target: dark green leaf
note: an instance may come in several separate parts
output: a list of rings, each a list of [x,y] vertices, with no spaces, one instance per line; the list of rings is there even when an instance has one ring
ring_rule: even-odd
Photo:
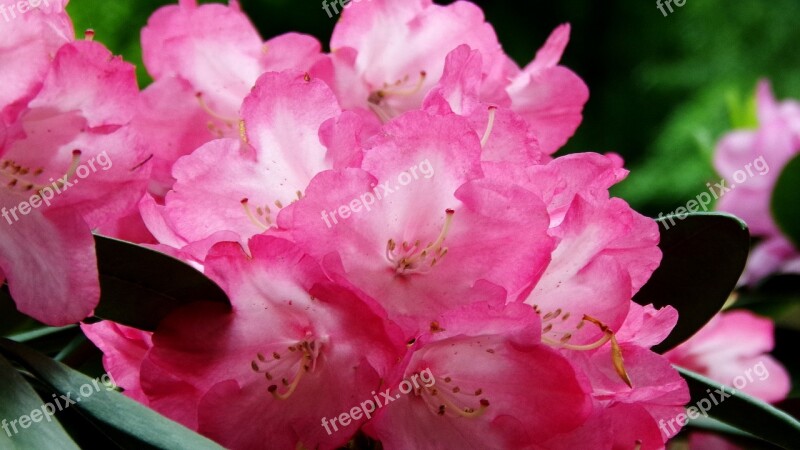
[[[6,359],[0,354],[0,411],[0,418],[3,422],[0,431],[0,449],[44,449],[48,448],[71,449],[79,449],[59,423],[50,416],[45,416],[43,409],[45,402],[37,395],[35,391]],[[22,416],[26,416],[23,425],[19,421]],[[39,411],[32,416],[33,411]],[[31,422],[35,418],[38,422]]]
[[[16,342],[0,338],[0,353],[16,361],[55,392],[62,394],[72,393],[71,399],[80,401],[71,406],[93,421],[110,428],[119,436],[124,436],[127,442],[139,442],[144,446],[166,450],[181,449],[209,449],[220,450],[222,447],[113,390],[107,390],[102,383],[97,387],[98,382],[64,365],[42,355]],[[82,388],[88,392],[87,386],[91,387],[91,395],[80,394]]]
[[[0,321],[0,336],[25,332],[41,326],[38,322],[19,312],[16,308],[14,301],[9,292],[8,285],[4,283],[0,283],[0,317],[3,317]]]
[[[703,399],[711,406],[705,409],[710,417],[763,440],[787,449],[795,449],[800,441],[800,422],[784,412],[764,402],[737,391],[731,387],[724,386],[696,373],[677,367],[678,370],[687,382],[691,395],[691,402],[689,406],[693,406]],[[726,396],[717,391],[724,391]],[[714,399],[718,404],[714,405]]]
[[[101,288],[101,301],[95,313],[97,317],[141,329],[151,331],[155,330],[162,319],[175,309],[196,301],[212,301],[230,305],[229,299],[222,289],[204,275],[189,265],[168,255],[127,242],[101,236],[95,236]]]
[[[688,425],[694,428],[724,436],[724,439],[731,444],[747,450],[780,450],[780,447],[757,438],[734,427],[725,424],[717,420],[700,416],[698,419],[691,420]]]
[[[686,340],[710,320],[722,307],[733,290],[744,268],[749,249],[749,234],[746,224],[734,216],[721,213],[692,213],[682,219],[677,216],[668,216],[658,220],[661,233],[659,246],[663,253],[662,263],[648,281],[634,297],[635,302],[644,305],[652,303],[657,307],[671,305],[679,311],[679,319],[675,328],[666,340],[653,349],[662,353]]]
[[[771,201],[771,207],[773,216],[778,226],[783,232],[794,244],[800,250],[800,156],[799,154],[787,164],[783,169],[774,188]]]

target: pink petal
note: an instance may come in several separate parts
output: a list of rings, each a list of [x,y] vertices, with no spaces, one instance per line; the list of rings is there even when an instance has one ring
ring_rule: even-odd
[[[107,321],[103,321],[93,324],[81,324],[81,328],[84,333],[103,353],[103,365],[105,369],[113,378],[117,386],[124,389],[126,395],[142,403],[147,404],[147,400],[140,383],[141,364],[152,345],[152,333],[139,330]]]
[[[34,211],[26,215],[18,214],[19,220],[15,221],[12,213],[3,217],[9,222],[1,225],[6,228],[0,243],[0,267],[7,281],[12,295],[20,311],[51,326],[62,326],[75,323],[90,315],[99,302],[100,292],[93,238],[86,223],[74,212],[54,210]],[[4,205],[3,212],[16,208],[20,201],[28,201],[3,189],[0,193],[0,204]]]

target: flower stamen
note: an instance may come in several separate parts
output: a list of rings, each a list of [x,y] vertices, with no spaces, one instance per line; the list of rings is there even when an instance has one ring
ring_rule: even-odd
[[[417,240],[412,243],[405,241],[398,247],[397,243],[392,239],[387,240],[386,253],[386,258],[394,266],[397,274],[403,274],[413,272],[423,273],[430,270],[433,267],[447,254],[448,249],[443,246],[450,229],[455,211],[451,209],[447,209],[444,223],[441,231],[436,240],[430,243],[424,248],[421,247],[421,241]],[[430,261],[426,268],[426,261]]]
[[[489,114],[488,119],[487,126],[483,135],[480,142],[482,149],[486,145],[492,132],[495,120],[496,112],[497,108],[495,106],[491,106],[488,108]]]
[[[267,205],[263,209],[259,207],[254,214],[249,204],[249,198],[243,198],[241,203],[249,220],[256,226],[265,230],[269,229],[272,224],[271,215],[271,211]],[[261,219],[263,216],[263,222]]]
[[[431,385],[418,388],[414,391],[415,395],[424,397],[429,404],[435,411],[437,415],[444,416],[449,413],[452,416],[461,417],[471,419],[477,418],[483,415],[490,405],[489,399],[482,397],[483,389],[481,388],[476,389],[473,394],[457,385],[453,386],[447,386],[441,388]],[[477,406],[459,406],[459,403],[475,401],[470,397],[481,397],[478,402]],[[452,384],[452,378],[448,376],[443,378],[445,383]]]
[[[221,121],[231,128],[239,122],[239,118],[232,118],[224,116],[216,112],[209,106],[204,97],[202,92],[197,92],[196,96],[201,108],[208,114],[214,118]]]
[[[277,351],[272,353],[272,359],[267,358],[261,353],[257,353],[257,358],[251,361],[251,369],[257,373],[263,374],[269,384],[267,390],[275,399],[286,400],[296,391],[305,373],[314,370],[316,359],[319,354],[319,346],[312,340],[307,339],[287,347],[290,353],[282,355]],[[276,379],[275,373],[279,371],[280,365],[288,365],[289,370],[297,364],[299,364],[291,380],[285,377],[280,378],[280,384],[271,382]],[[281,392],[278,384],[283,385],[285,389]]]

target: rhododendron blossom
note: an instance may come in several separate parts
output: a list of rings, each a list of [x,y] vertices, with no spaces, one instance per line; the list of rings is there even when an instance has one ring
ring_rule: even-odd
[[[451,308],[473,301],[477,281],[484,280],[502,287],[514,296],[540,274],[546,263],[552,244],[545,232],[549,223],[544,205],[539,198],[500,178],[483,177],[480,165],[480,142],[467,123],[457,116],[432,116],[422,112],[410,112],[387,124],[381,136],[370,142],[361,169],[346,169],[321,173],[313,180],[303,199],[293,205],[285,225],[290,228],[292,237],[310,253],[331,263],[327,270],[336,271],[382,303],[396,320],[409,319],[408,332],[416,333],[415,324],[423,328],[440,314]],[[333,209],[377,185],[389,183],[397,174],[418,161],[429,161],[435,174],[429,179],[421,178],[374,205],[371,210],[329,227],[320,218],[320,210]],[[525,223],[525,234],[519,234],[520,219]]]
[[[321,143],[318,133],[324,122],[337,120],[342,112],[334,96],[326,84],[301,72],[287,71],[279,73],[269,72],[262,76],[242,106],[243,118],[239,125],[241,136],[211,141],[177,162],[172,169],[177,182],[167,195],[163,207],[148,200],[142,209],[146,223],[151,224],[150,230],[165,244],[180,248],[203,242],[203,249],[220,240],[229,240],[231,235],[244,245],[250,237],[275,227],[279,212],[292,202],[301,198],[313,176],[324,170],[347,165],[349,160],[360,161],[360,151],[332,145],[330,149]],[[202,260],[202,250],[197,257]]]
[[[62,7],[54,3],[55,12],[33,11],[19,19],[33,30],[45,30],[34,37],[20,31],[27,49],[36,50],[31,58],[43,64],[35,70],[39,77],[3,84],[3,99],[14,103],[1,104],[5,126],[0,141],[0,173],[3,177],[0,201],[5,216],[13,216],[15,220],[5,219],[0,240],[0,274],[7,282],[19,310],[51,325],[66,325],[88,317],[100,299],[92,230],[113,222],[133,210],[142,193],[149,171],[140,138],[129,125],[133,117],[128,106],[139,101],[133,66],[113,57],[101,44],[88,41],[72,42],[71,25]],[[94,163],[99,156],[115,167],[111,170],[101,170],[79,180],[74,176],[83,163]],[[18,48],[2,48],[0,58],[12,58]],[[2,30],[3,39],[15,33],[16,28]]]
[[[175,309],[149,333],[106,321],[81,327],[103,352],[105,367],[132,398],[229,448],[338,448],[365,434],[387,449],[496,448],[618,448],[661,449],[671,436],[661,432],[658,422],[681,412],[689,399],[687,385],[667,359],[649,349],[665,339],[677,322],[676,309],[640,306],[631,300],[661,262],[658,225],[608,193],[627,173],[619,156],[588,153],[551,157],[577,129],[589,91],[579,77],[558,64],[569,39],[570,25],[557,26],[528,67],[520,68],[504,52],[478,6],[461,0],[444,7],[427,0],[353,2],[344,12],[331,37],[331,53],[322,54],[317,40],[294,32],[263,41],[236,2],[201,6],[190,0],[157,10],[142,33],[145,66],[156,81],[136,98],[125,97],[137,108],[115,110],[132,125],[101,129],[109,133],[130,129],[154,160],[149,193],[137,196],[139,218],[120,200],[111,230],[131,233],[143,223],[158,249],[191,263],[226,291],[232,305],[199,301]],[[365,416],[352,409],[425,372],[436,382],[416,386]],[[90,119],[107,111],[98,105]]]
[[[192,427],[231,448],[256,448],[268,441],[278,448],[293,448],[301,444],[308,448],[334,448],[348,441],[347,433],[328,434],[320,425],[321,416],[334,416],[365,398],[381,386],[381,379],[404,351],[404,342],[398,329],[384,320],[379,308],[347,287],[329,281],[316,262],[288,241],[260,235],[249,242],[250,256],[246,255],[238,244],[222,243],[213,248],[206,262],[206,272],[230,294],[233,310],[214,304],[193,305],[172,315],[152,337],[152,347],[147,353],[141,370],[141,385],[151,407]],[[240,423],[257,421],[258,426],[244,433],[230,433]],[[102,328],[89,334],[103,345],[105,333]],[[160,384],[168,381],[175,388],[166,393]]]
[[[563,25],[555,30],[531,63],[522,70],[503,52],[493,28],[485,21],[481,10],[470,2],[458,1],[446,6],[436,5],[430,0],[399,2],[388,0],[372,0],[368,2],[352,3],[342,14],[331,39],[331,54],[314,66],[313,73],[329,82],[345,108],[369,109],[385,121],[404,112],[419,108],[425,96],[444,74],[446,55],[463,44],[480,53],[476,75],[479,82],[476,93],[481,101],[513,110],[522,117],[536,134],[543,152],[552,154],[571,137],[581,120],[582,109],[588,98],[588,89],[579,77],[558,63],[569,40],[569,25]]]
[[[774,325],[770,319],[759,317],[747,311],[731,311],[722,313],[716,316],[690,339],[664,355],[674,363],[682,366],[751,395],[769,402],[778,402],[786,397],[790,388],[790,378],[785,368],[768,353],[774,346]]]
[[[239,133],[239,112],[241,104],[262,73],[292,69],[308,70],[320,54],[321,46],[313,37],[296,33],[287,33],[264,42],[236,0],[231,0],[228,6],[217,4],[197,5],[197,0],[181,0],[178,5],[165,6],[154,13],[142,33],[142,47],[145,66],[156,81],[142,92],[143,101],[135,124],[147,136],[155,156],[153,194],[163,195],[173,182],[170,176],[171,167],[179,157],[188,154],[204,143],[219,137],[237,137]]]
[[[774,221],[770,209],[772,192],[783,167],[794,157],[800,153],[800,103],[790,100],[779,102],[775,99],[768,81],[761,81],[757,88],[757,115],[759,123],[757,130],[739,130],[728,133],[717,144],[714,163],[718,173],[729,174],[760,157],[765,161],[770,170],[738,186],[720,199],[717,209],[735,214],[745,221],[753,234],[765,238],[754,249],[742,279],[744,284],[754,284],[773,273],[800,273],[800,254],[795,247],[780,231]]]

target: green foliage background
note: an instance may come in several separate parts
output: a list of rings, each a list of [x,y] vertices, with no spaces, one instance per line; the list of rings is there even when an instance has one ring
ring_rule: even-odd
[[[530,1],[495,0],[479,2],[495,27],[505,48],[521,64],[526,64],[557,24],[570,21],[574,33],[563,62],[583,77],[592,91],[582,127],[562,152],[588,151],[617,152],[624,157],[632,175],[613,192],[627,199],[637,210],[650,215],[671,211],[706,189],[705,182],[718,179],[710,163],[715,141],[730,127],[753,125],[752,96],[755,84],[760,77],[770,78],[779,97],[800,97],[800,54],[796,46],[800,39],[796,18],[800,16],[800,2],[793,0],[689,0],[665,18],[652,1],[603,2],[590,0]],[[68,8],[78,30],[94,28],[100,41],[138,66],[141,84],[149,82],[140,59],[139,32],[150,13],[168,0],[72,0]],[[317,0],[241,0],[243,7],[266,38],[291,30],[314,34],[325,46],[337,18],[330,19]]]

